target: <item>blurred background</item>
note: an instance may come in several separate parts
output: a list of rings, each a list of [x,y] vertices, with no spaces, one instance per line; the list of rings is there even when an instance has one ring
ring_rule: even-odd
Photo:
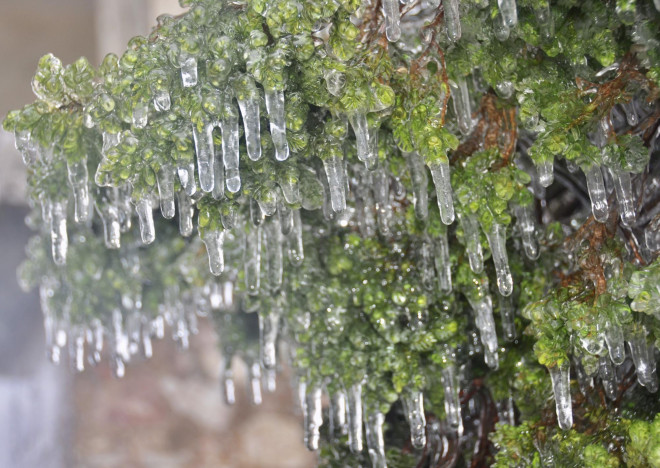
[[[223,404],[218,378],[220,356],[215,333],[208,323],[202,322],[199,335],[194,338],[189,351],[181,353],[169,339],[156,344],[152,360],[129,363],[125,379],[116,380],[105,363],[75,375],[64,362],[59,368],[46,361],[40,308],[36,291],[26,294],[19,289],[15,271],[24,257],[24,247],[30,233],[23,223],[26,213],[24,170],[20,155],[14,148],[12,135],[0,130],[0,467],[7,468],[177,468],[181,467],[248,468],[304,468],[314,466],[315,456],[303,449],[301,417],[295,410],[293,392],[286,378],[279,377],[277,392],[265,395],[262,406],[252,406],[244,385],[246,370],[238,361],[233,364],[238,374],[236,406],[228,407]],[[181,10],[176,0],[0,0],[0,118],[33,100],[30,83],[39,58],[50,51],[66,64],[84,55],[96,66],[107,52],[121,53],[131,36],[147,34],[161,13],[180,14]]]

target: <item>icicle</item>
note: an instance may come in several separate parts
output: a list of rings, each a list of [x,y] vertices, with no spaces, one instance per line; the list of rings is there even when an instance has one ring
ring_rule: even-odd
[[[224,355],[221,362],[220,369],[220,378],[225,404],[232,405],[235,403],[235,386],[232,365],[232,355]]]
[[[649,392],[654,393],[658,390],[658,381],[656,371],[656,364],[653,349],[653,345],[649,346],[646,340],[646,332],[644,328],[634,330],[627,339],[635,367],[638,381],[642,386],[646,387]]]
[[[261,211],[265,217],[269,217],[274,215],[277,209],[278,201],[278,193],[274,186],[265,186],[259,189],[255,195],[256,196],[256,200]]]
[[[371,129],[370,130],[366,114],[363,112],[360,112],[349,115],[349,120],[353,129],[356,138],[358,159],[368,167],[373,167],[378,157],[377,153],[372,141],[370,141],[373,137],[370,133],[377,130]]]
[[[448,244],[447,233],[445,232],[434,239],[435,249],[435,266],[437,271],[439,287],[442,292],[449,294],[452,290],[451,265],[449,254],[449,248]]]
[[[188,196],[194,195],[196,191],[196,186],[194,174],[194,163],[186,161],[179,161],[177,169],[177,173],[182,187]]]
[[[323,165],[326,173],[330,194],[332,208],[334,212],[339,213],[344,211],[346,207],[344,173],[343,160],[340,153],[334,152],[323,159]]]
[[[625,347],[625,343],[623,331],[619,324],[615,323],[608,319],[606,319],[603,325],[603,336],[607,345],[612,362],[617,366],[621,365],[624,361],[626,356]]]
[[[592,214],[597,221],[602,223],[606,222],[609,215],[609,211],[606,192],[603,178],[600,166],[593,166],[583,172],[585,173],[588,191],[591,202]]]
[[[301,200],[300,188],[298,182],[298,173],[296,167],[289,167],[279,182],[279,185],[286,201],[290,204],[298,204]]]
[[[419,257],[418,266],[421,276],[421,280],[424,288],[430,291],[434,289],[435,285],[434,282],[435,278],[434,259],[434,250],[432,241],[426,235],[422,241],[419,251]]]
[[[260,136],[260,120],[259,99],[258,92],[251,80],[245,95],[237,96],[240,109],[243,119],[245,136],[247,151],[249,158],[254,161],[259,160],[262,155],[262,150]]]
[[[345,392],[339,391],[332,396],[331,409],[332,407],[332,415],[331,422],[335,430],[329,432],[332,436],[337,428],[340,435],[348,435],[347,406],[347,398]]]
[[[426,422],[424,410],[424,402],[423,393],[418,390],[411,390],[404,398],[404,405],[407,420],[410,426],[411,440],[413,447],[418,449],[423,448],[426,444]]]
[[[216,200],[221,200],[225,198],[225,176],[224,163],[222,159],[222,155],[216,148],[214,151],[213,176],[214,180],[212,193],[212,197]]]
[[[173,218],[175,214],[174,189],[174,169],[172,165],[168,164],[164,164],[159,169],[157,176],[157,180],[161,213],[164,218],[169,219]]]
[[[193,221],[194,209],[192,200],[184,191],[180,191],[177,193],[179,217],[179,231],[182,236],[187,237],[191,235],[193,231]]]
[[[161,89],[156,91],[153,98],[154,108],[160,112],[169,110],[171,106],[171,98],[169,92]]]
[[[118,209],[120,228],[120,232],[128,232],[132,226],[133,206],[131,200],[132,187],[128,184],[113,190],[114,202],[117,205]]]
[[[459,220],[464,233],[464,236],[466,251],[471,269],[475,273],[481,273],[484,267],[483,260],[483,254],[480,237],[480,227],[476,215],[470,214],[466,214],[459,217]]]
[[[505,24],[503,16],[499,13],[493,20],[493,31],[496,39],[502,42],[508,39],[510,35],[510,28]]]
[[[273,369],[276,365],[276,350],[279,322],[281,312],[277,307],[273,307],[267,312],[259,313],[260,350],[262,365],[264,369]]]
[[[261,263],[261,228],[252,226],[246,234],[246,242],[244,264],[246,288],[248,294],[253,295],[259,294]]]
[[[241,186],[241,182],[239,168],[239,140],[238,115],[235,107],[231,100],[226,97],[224,105],[224,116],[221,124],[222,136],[222,148],[227,190],[232,193],[238,192]]]
[[[469,135],[473,129],[472,113],[470,99],[466,79],[463,77],[454,82],[450,81],[451,94],[454,108],[457,118],[460,132],[464,135]]]
[[[456,432],[459,438],[463,435],[463,425],[459,393],[460,389],[458,377],[456,374],[455,364],[451,363],[442,369],[442,373],[441,377],[444,391],[444,399],[445,411],[448,425]]]
[[[266,251],[268,266],[268,285],[271,291],[279,291],[282,285],[283,275],[283,262],[282,245],[281,230],[278,218],[274,217],[265,225],[266,243]]]
[[[428,217],[428,179],[425,165],[421,156],[415,152],[405,153],[405,155],[411,179],[414,198],[413,202],[415,209],[416,218],[423,220]]]
[[[615,400],[617,395],[617,389],[616,374],[611,362],[607,357],[601,357],[599,360],[599,375],[601,379],[605,392],[607,396],[610,400]]]
[[[149,107],[147,102],[142,101],[138,101],[135,105],[132,115],[132,125],[137,128],[141,129],[146,127],[148,123],[148,119]]]
[[[536,165],[537,172],[538,176],[538,180],[541,186],[545,187],[549,187],[553,183],[554,179],[553,168],[554,160],[552,159],[550,160],[546,160]]]
[[[503,296],[498,294],[500,312],[503,331],[506,340],[511,341],[515,340],[516,336],[515,320],[515,310],[512,296]]]
[[[155,238],[155,233],[153,215],[151,202],[148,196],[146,196],[136,203],[136,210],[139,220],[140,233],[143,244],[149,244],[153,242]]]
[[[505,24],[510,28],[514,27],[518,23],[517,14],[517,9],[516,0],[498,0],[498,7],[501,15]]]
[[[513,282],[508,262],[508,258],[506,250],[506,227],[497,223],[493,222],[490,231],[486,232],[487,239],[490,247],[497,278],[497,282],[499,291],[503,296],[507,296],[511,294],[513,290]]]
[[[378,411],[374,411],[366,415],[366,422],[365,426],[367,443],[369,456],[372,462],[372,468],[386,468],[387,466],[386,462],[384,438],[383,435],[383,426],[385,418],[382,412]]]
[[[397,42],[400,38],[401,34],[400,21],[400,13],[398,0],[383,0],[383,8],[386,26],[386,35],[389,42]]]
[[[350,387],[348,391],[348,414],[349,428],[348,432],[349,438],[349,445],[352,452],[355,453],[361,452],[363,447],[362,426],[362,386],[360,382]]]
[[[67,162],[67,168],[69,184],[73,190],[74,200],[74,220],[78,223],[84,222],[89,219],[90,211],[90,202],[88,180],[88,174],[86,156],[79,161],[75,162]]]
[[[617,199],[618,206],[622,223],[627,226],[631,226],[635,222],[636,216],[634,198],[631,181],[630,174],[627,172],[616,169],[610,169]]]
[[[68,247],[67,224],[66,215],[67,217],[67,200],[57,201],[49,202],[51,206],[50,212],[51,216],[50,229],[51,237],[52,255],[55,265],[62,266],[66,263],[66,259]]]
[[[303,239],[303,231],[300,213],[300,210],[292,210],[293,218],[293,228],[287,237],[288,243],[288,258],[294,266],[301,266],[304,260]]]
[[[284,96],[284,92],[280,90],[267,90],[265,93],[265,101],[270,123],[270,130],[277,161],[285,161],[289,156],[289,148],[286,136],[285,105]]]
[[[214,187],[214,162],[213,125],[209,123],[203,123],[203,127],[200,132],[197,125],[193,124],[193,136],[197,161],[198,176],[201,189],[205,192],[212,192]]]
[[[480,339],[484,347],[484,355],[486,364],[493,369],[497,369],[498,365],[498,344],[495,325],[492,308],[492,300],[488,292],[487,281],[484,277],[484,281],[478,285],[479,291],[478,295],[479,299],[477,301],[469,299],[470,304],[475,313],[475,322],[479,331]]]
[[[644,229],[645,243],[648,249],[652,252],[656,252],[660,250],[660,214],[653,219],[649,223]]]
[[[294,222],[293,217],[293,210],[283,203],[281,201],[278,205],[277,210],[280,222],[281,232],[283,235],[288,236],[291,232],[294,226],[293,225]]]
[[[637,112],[635,108],[634,99],[626,103],[622,103],[621,106],[625,114],[628,125],[632,127],[636,126],[639,122],[639,118]]]
[[[225,236],[225,231],[218,229],[204,231],[203,236],[200,232],[200,236],[206,247],[209,259],[210,270],[212,274],[218,276],[224,271],[224,254],[223,247]]]
[[[252,399],[252,403],[255,405],[259,405],[262,403],[261,380],[261,368],[259,362],[253,362],[250,366],[249,370],[250,380],[250,391]]]
[[[449,161],[445,158],[427,162],[428,167],[429,167],[436,190],[437,201],[441,217],[443,223],[448,225],[453,223],[455,215],[454,212],[452,189],[450,183],[450,174]]]
[[[390,190],[389,175],[385,169],[380,168],[373,171],[373,185],[372,185],[378,212],[378,225],[380,233],[385,236],[390,235],[390,226],[393,214],[390,199]]]
[[[179,57],[179,64],[181,71],[181,75],[183,87],[192,87],[196,85],[198,81],[198,72],[197,61],[195,57],[187,54],[182,53]]]
[[[306,396],[306,402],[304,410],[305,430],[304,437],[307,448],[312,451],[318,450],[320,439],[320,427],[323,423],[322,410],[322,391],[321,387],[313,387]]]
[[[265,219],[264,212],[260,207],[258,203],[254,198],[250,198],[249,203],[249,208],[250,220],[252,221],[252,225],[256,227],[262,225]]]
[[[556,405],[556,410],[559,427],[563,430],[570,430],[573,424],[572,405],[570,390],[570,364],[566,361],[562,361],[554,366],[548,368],[552,382]]]
[[[445,25],[448,38],[453,42],[457,42],[461,36],[461,26],[459,12],[459,0],[443,0],[444,12]]]
[[[104,228],[104,239],[106,248],[111,249],[116,249],[120,248],[120,237],[121,235],[119,219],[119,212],[117,207],[113,204],[104,196],[101,201],[96,202],[96,207],[102,220]]]
[[[581,362],[581,358],[575,356],[574,363],[574,367],[576,372],[576,376],[581,393],[586,396],[593,387],[593,378],[587,375]]]
[[[529,205],[516,207],[516,215],[521,235],[522,243],[525,254],[531,260],[536,260],[540,254],[535,232],[534,214],[533,205],[529,203]]]
[[[14,137],[15,148],[21,153],[24,164],[29,167],[37,161],[38,155],[36,148],[31,139],[31,134],[29,130],[18,130],[14,132]]]

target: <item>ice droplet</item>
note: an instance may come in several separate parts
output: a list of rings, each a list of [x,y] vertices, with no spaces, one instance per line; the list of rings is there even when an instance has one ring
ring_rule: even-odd
[[[486,234],[491,251],[496,273],[498,289],[503,296],[509,296],[513,291],[513,279],[509,267],[508,258],[506,250],[506,227],[498,223],[493,222],[490,231],[487,231]]]
[[[421,156],[415,152],[405,153],[405,155],[411,179],[414,198],[413,200],[415,212],[417,218],[423,220],[427,219],[428,215],[428,178],[425,165]]]
[[[52,255],[54,263],[59,266],[63,266],[66,262],[68,246],[67,223],[66,217],[67,215],[67,206],[68,204],[66,200],[48,202],[52,205],[50,211],[51,217],[50,227],[51,239]]]
[[[224,254],[223,247],[225,236],[225,230],[212,229],[211,230],[207,230],[202,234],[200,231],[200,236],[206,247],[209,259],[209,264],[210,270],[213,275],[217,276],[223,273],[225,265],[224,264]]]
[[[312,451],[318,450],[320,439],[320,428],[323,423],[322,410],[322,391],[321,387],[314,387],[306,394],[306,404],[304,410],[304,420],[305,430],[304,437],[307,448]]]
[[[461,36],[461,25],[459,11],[459,0],[443,0],[445,24],[447,35],[451,42],[457,42]]]
[[[568,430],[573,426],[572,404],[570,390],[570,364],[566,361],[562,361],[553,366],[548,368],[552,382],[552,386],[556,404],[556,410],[559,427],[563,430]]]
[[[282,90],[267,90],[265,93],[265,102],[270,124],[270,130],[277,161],[285,161],[289,156],[289,148],[286,136],[285,108],[284,93]]]
[[[343,89],[346,83],[346,79],[345,74],[334,69],[331,69],[324,72],[324,76],[328,92],[334,96],[340,96]]]
[[[632,187],[630,174],[627,172],[610,168],[610,173],[611,173],[616,195],[621,221],[626,226],[630,226],[635,222],[636,216],[634,198]]]
[[[175,214],[174,189],[174,175],[175,171],[173,166],[170,164],[162,164],[157,174],[157,180],[161,213],[164,218],[169,219],[173,218]]]
[[[300,213],[300,210],[292,210],[293,225],[291,232],[287,235],[288,247],[288,258],[294,266],[301,266],[304,260],[303,239],[303,231]]]
[[[222,148],[227,190],[232,193],[238,192],[241,186],[241,182],[239,168],[239,141],[238,114],[234,105],[231,100],[225,97],[224,110],[224,117],[221,124],[222,136]]]
[[[213,133],[213,124],[205,122],[201,130],[193,123],[193,136],[197,160],[197,165],[199,181],[201,189],[205,192],[212,192],[214,185],[214,165],[215,159],[214,154]]]
[[[476,215],[470,214],[464,214],[459,217],[459,220],[464,233],[464,239],[469,262],[471,270],[475,273],[482,273],[484,265],[483,260],[483,254],[480,237],[480,227]]]
[[[518,22],[517,15],[517,9],[516,0],[498,0],[498,7],[503,19],[504,23],[510,28],[515,26]]]
[[[341,150],[337,150],[326,156],[323,160],[323,165],[326,173],[330,194],[331,203],[333,211],[337,213],[343,212],[346,207],[344,171],[343,160],[341,156]]]
[[[244,253],[244,264],[246,289],[249,295],[255,295],[259,294],[261,263],[261,228],[257,226],[250,226],[245,238],[246,240],[246,245]]]
[[[177,194],[179,217],[179,229],[180,233],[183,237],[187,237],[191,235],[193,231],[193,221],[194,209],[192,200],[185,191],[179,191]]]
[[[90,207],[90,203],[88,179],[87,158],[83,156],[81,160],[74,162],[67,162],[68,181],[73,191],[74,199],[74,220],[78,223],[86,222],[91,214]]]
[[[584,171],[586,178],[588,192],[591,202],[592,213],[595,219],[599,222],[603,223],[607,220],[609,213],[607,198],[607,194],[604,183],[603,177],[600,166],[593,166]]]
[[[537,164],[536,167],[538,176],[538,180],[541,186],[545,187],[549,187],[553,183],[554,179],[553,169],[554,159],[549,160],[545,160]]]
[[[357,453],[361,452],[363,447],[362,426],[362,387],[361,383],[356,383],[349,388],[348,393],[348,397],[349,445],[352,452]]]
[[[156,110],[160,112],[169,110],[171,106],[171,98],[169,92],[161,89],[155,92],[153,99],[154,107]]]
[[[426,444],[426,422],[424,410],[424,400],[423,393],[419,390],[411,390],[403,398],[404,406],[406,413],[406,417],[410,427],[411,436],[411,440],[413,447],[418,449],[423,448]]]
[[[451,81],[450,82],[451,95],[455,113],[457,117],[460,132],[464,135],[469,135],[473,129],[472,113],[470,99],[467,84],[465,77],[462,77],[455,82]]]
[[[378,411],[372,411],[365,415],[366,420],[365,429],[369,456],[372,462],[372,468],[386,468],[387,466],[386,462],[384,438],[383,435],[383,426],[385,418],[382,412]]]
[[[155,239],[155,232],[152,206],[150,198],[147,196],[137,202],[136,209],[139,221],[140,232],[142,241],[145,245],[152,243]]]
[[[383,8],[386,26],[386,35],[389,42],[397,42],[400,38],[401,34],[400,23],[400,19],[399,0],[383,0]]]
[[[444,399],[445,411],[448,425],[461,437],[463,433],[463,426],[459,393],[460,388],[455,366],[452,362],[443,368],[441,377],[444,391]]]

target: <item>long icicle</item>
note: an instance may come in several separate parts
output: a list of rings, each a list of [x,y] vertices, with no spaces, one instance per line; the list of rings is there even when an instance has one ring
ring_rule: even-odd
[[[61,266],[65,264],[67,255],[68,247],[67,222],[67,200],[59,201],[48,202],[51,207],[50,211],[51,215],[50,227],[52,254],[53,260],[57,266]]]
[[[368,167],[373,167],[378,156],[372,143],[370,133],[376,131],[373,129],[370,130],[366,113],[362,112],[357,112],[348,116],[356,138],[357,148],[357,158]]]
[[[424,410],[424,400],[423,393],[419,390],[411,390],[404,398],[404,407],[406,412],[406,416],[410,427],[411,441],[413,447],[418,449],[423,448],[426,444],[426,422]]]
[[[613,181],[621,220],[624,225],[630,226],[635,222],[636,216],[634,197],[632,187],[630,174],[627,172],[615,169],[610,169]]]
[[[552,382],[552,386],[555,398],[557,416],[559,427],[563,430],[568,430],[573,426],[572,404],[570,390],[570,365],[567,361],[563,361],[551,367],[550,366],[549,371]]]
[[[383,0],[383,9],[385,17],[386,27],[386,35],[389,42],[397,42],[400,38],[401,34],[400,19],[399,0]]]
[[[446,33],[451,42],[457,42],[462,35],[459,11],[459,0],[443,0]]]
[[[339,213],[344,211],[346,207],[346,202],[343,159],[341,153],[341,149],[337,148],[332,148],[330,153],[323,158],[323,165],[325,170],[330,193],[331,205],[334,212]]]
[[[289,148],[286,136],[285,103],[284,98],[284,92],[281,90],[267,90],[265,93],[265,101],[270,123],[270,131],[277,161],[283,161],[289,158]]]
[[[175,214],[174,189],[174,174],[175,170],[171,164],[163,164],[159,169],[157,176],[157,181],[161,213],[164,218],[169,219],[173,218]]]
[[[533,204],[522,206],[517,206],[515,211],[521,235],[523,249],[527,257],[532,260],[537,259],[540,253],[535,231],[536,231],[533,212]]]
[[[301,266],[304,260],[303,239],[303,230],[300,213],[300,210],[292,210],[293,224],[292,231],[287,235],[288,243],[288,258],[294,266]]]
[[[86,222],[89,218],[91,213],[90,206],[90,202],[88,178],[88,173],[86,157],[83,157],[80,161],[74,162],[67,162],[67,170],[69,183],[73,191],[74,199],[74,220],[78,223]]]
[[[405,153],[407,163],[411,179],[414,197],[413,201],[415,210],[416,217],[419,219],[424,220],[428,217],[428,178],[423,159],[419,154],[415,152]]]
[[[372,462],[372,468],[387,468],[385,453],[385,448],[383,432],[383,427],[385,419],[384,414],[378,410],[374,410],[365,415],[366,422],[365,426],[367,443],[369,456]],[[365,414],[367,411],[365,408]]]
[[[503,296],[509,296],[513,291],[513,283],[512,276],[510,271],[506,249],[506,227],[498,223],[493,223],[490,230],[485,233],[487,237],[495,267],[498,289]]]
[[[444,403],[447,422],[450,427],[457,432],[458,436],[462,436],[464,430],[463,425],[459,393],[460,389],[459,380],[456,371],[455,364],[449,363],[442,370],[441,376],[444,392]]]
[[[313,451],[318,450],[320,441],[320,428],[323,423],[322,408],[322,390],[320,386],[316,387],[313,387],[306,396],[305,415],[305,442],[308,449]]]
[[[440,212],[442,222],[448,225],[453,223],[455,216],[453,202],[452,188],[450,182],[450,169],[447,157],[431,161],[428,161],[427,164],[430,170],[436,191],[437,201]]]
[[[225,236],[225,231],[220,229],[212,229],[214,230],[209,230],[200,235],[207,249],[210,270],[212,274],[218,276],[224,271],[224,254],[223,247]]]
[[[245,76],[242,81],[244,89],[237,93],[237,99],[243,120],[247,152],[250,159],[254,161],[258,160],[262,157],[262,153],[260,129],[260,120],[259,97],[258,91],[254,83],[251,78]]]
[[[600,166],[594,165],[584,171],[586,178],[588,192],[591,202],[592,213],[595,219],[599,222],[604,223],[607,219],[609,215],[609,209],[607,199],[607,194],[604,183],[602,172]]]
[[[464,235],[464,240],[466,248],[466,251],[471,270],[475,273],[481,273],[484,267],[483,258],[483,254],[480,237],[480,227],[476,215],[472,214],[462,214],[459,218]]]
[[[363,442],[362,427],[363,423],[362,416],[362,383],[356,383],[349,388],[348,393],[348,400],[349,438],[349,445],[352,452],[357,453],[361,452],[363,448]]]
[[[472,118],[472,114],[470,98],[465,77],[462,77],[455,82],[450,81],[451,95],[454,108],[458,121],[460,131],[463,135],[467,135],[472,132],[474,124]]]
[[[213,133],[213,124],[204,121],[200,130],[196,124],[193,124],[193,136],[197,160],[198,177],[201,189],[205,192],[212,192],[214,185],[214,165],[215,159],[214,154]]]
[[[250,226],[246,238],[246,245],[244,253],[244,264],[246,289],[249,295],[259,295],[261,264],[261,238],[262,234],[261,227],[257,226]]]
[[[223,118],[221,123],[223,160],[225,172],[225,178],[227,190],[232,193],[238,192],[241,186],[241,182],[239,168],[239,139],[238,116],[236,108],[231,99],[226,95],[224,103],[224,109]]]

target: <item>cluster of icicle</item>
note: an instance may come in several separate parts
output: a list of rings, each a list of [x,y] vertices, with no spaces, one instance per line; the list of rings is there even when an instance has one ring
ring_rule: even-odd
[[[105,353],[109,356],[113,371],[117,377],[124,377],[126,365],[136,354],[148,359],[153,355],[153,339],[164,339],[169,328],[172,337],[182,349],[188,349],[191,336],[198,333],[198,316],[205,316],[213,309],[233,306],[233,284],[209,281],[204,287],[180,291],[177,285],[170,287],[164,291],[164,298],[157,311],[144,311],[140,294],[123,294],[120,300],[105,318],[94,317],[89,323],[71,322],[70,301],[61,304],[54,300],[58,290],[66,286],[53,276],[45,276],[39,284],[40,301],[44,319],[45,339],[47,355],[52,362],[58,364],[67,356],[72,369],[80,373],[88,366],[95,366],[100,363]]]

